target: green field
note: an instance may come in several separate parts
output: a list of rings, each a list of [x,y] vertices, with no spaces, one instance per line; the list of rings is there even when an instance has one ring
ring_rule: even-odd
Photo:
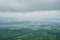
[[[25,22],[27,23],[24,23],[20,24],[22,23],[16,24],[18,23],[14,24],[12,22],[12,26],[11,24],[6,24],[0,25],[0,40],[60,40],[60,22]]]

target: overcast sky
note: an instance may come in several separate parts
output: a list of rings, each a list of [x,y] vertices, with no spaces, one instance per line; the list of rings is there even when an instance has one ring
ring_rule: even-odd
[[[60,0],[0,0],[0,11],[6,11],[4,12],[8,11],[9,13],[9,11],[14,12],[21,12],[34,11],[47,10],[60,10]]]
[[[0,22],[4,21],[2,22],[7,21],[24,21],[31,20],[29,21],[34,20],[47,20],[52,21],[50,20],[55,21],[60,21],[60,0],[0,0]]]

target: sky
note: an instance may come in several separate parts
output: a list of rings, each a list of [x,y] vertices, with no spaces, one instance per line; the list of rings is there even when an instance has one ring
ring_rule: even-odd
[[[48,10],[60,10],[60,0],[0,0],[0,11],[4,12],[2,11],[7,12],[24,12],[35,11]]]
[[[19,21],[36,21],[37,20],[38,21],[40,20],[47,21],[45,20],[50,21],[60,21],[60,0],[0,0],[0,22],[6,22]]]

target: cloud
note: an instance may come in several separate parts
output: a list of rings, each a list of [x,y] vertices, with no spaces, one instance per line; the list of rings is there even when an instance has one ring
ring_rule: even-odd
[[[10,12],[15,11],[22,11],[27,10],[28,6],[27,4],[22,2],[18,2],[15,0],[1,0],[3,1],[0,0],[0,11],[4,12],[3,11],[5,12],[6,10],[7,12],[12,11]]]
[[[60,10],[60,0],[0,0],[0,12],[25,12],[34,11],[47,10]]]
[[[0,21],[3,21],[1,20],[6,21],[43,21],[41,20],[45,21],[43,20],[48,21],[55,21],[53,20],[57,21],[60,21],[60,11],[34,11],[32,12],[23,12],[25,13],[19,12],[0,12]]]

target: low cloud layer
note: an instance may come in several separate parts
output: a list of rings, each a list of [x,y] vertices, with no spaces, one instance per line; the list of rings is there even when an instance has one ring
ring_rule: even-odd
[[[60,0],[0,0],[0,12],[24,12],[35,11],[48,10],[60,10]]]
[[[23,13],[19,12],[0,12],[0,21],[60,21],[60,11],[35,11],[31,12],[27,12]]]

